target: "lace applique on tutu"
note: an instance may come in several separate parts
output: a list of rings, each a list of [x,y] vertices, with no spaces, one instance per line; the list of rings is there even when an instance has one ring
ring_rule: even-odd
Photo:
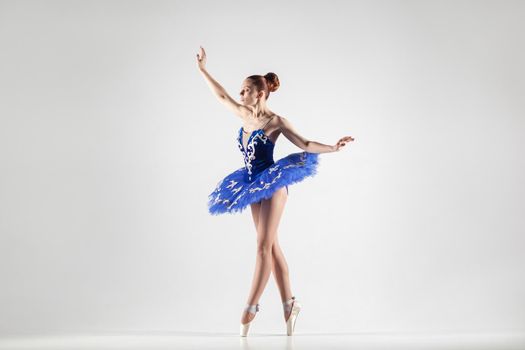
[[[318,153],[305,152],[293,153],[274,162],[273,157],[274,144],[264,132],[262,128],[253,131],[248,139],[246,150],[242,142],[242,134],[243,130],[241,127],[237,140],[238,146],[243,155],[245,166],[231,173],[218,182],[214,191],[208,197],[208,207],[210,214],[215,215],[229,213],[241,212],[249,205],[271,197],[277,189],[302,181],[307,177],[316,175],[319,161]]]

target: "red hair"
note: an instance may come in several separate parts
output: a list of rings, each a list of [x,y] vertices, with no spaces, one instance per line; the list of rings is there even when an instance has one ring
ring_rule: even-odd
[[[246,78],[251,81],[258,91],[266,91],[266,98],[267,100],[271,92],[276,91],[280,85],[278,77],[275,73],[269,72],[263,76],[261,75],[253,75]]]

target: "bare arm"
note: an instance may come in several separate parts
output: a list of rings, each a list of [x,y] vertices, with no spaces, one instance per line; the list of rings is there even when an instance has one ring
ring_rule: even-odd
[[[209,74],[205,68],[201,68],[203,69],[199,69],[205,79],[207,84],[210,88],[215,96],[220,100],[225,98],[227,94],[226,90]]]
[[[280,117],[279,120],[281,130],[284,136],[288,139],[294,144],[305,151],[311,153],[326,153],[339,151],[341,147],[345,145],[347,142],[355,140],[350,136],[346,136],[342,138],[338,141],[336,145],[328,145],[320,143],[315,141],[309,140],[299,134],[288,120],[284,117]]]
[[[226,91],[208,72],[205,67],[206,58],[206,54],[203,48],[201,46],[201,58],[197,53],[197,63],[199,71],[201,72],[206,82],[218,100],[234,113],[240,117],[244,118],[251,114],[251,110],[247,107],[239,103],[232,98]]]

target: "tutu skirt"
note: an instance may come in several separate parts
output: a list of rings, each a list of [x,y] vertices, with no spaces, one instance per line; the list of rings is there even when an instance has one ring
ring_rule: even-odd
[[[215,215],[226,213],[242,212],[249,204],[260,202],[261,200],[270,198],[278,189],[301,181],[307,177],[314,176],[317,172],[317,167],[319,162],[318,153],[301,152],[297,153],[293,153],[275,162],[261,171],[254,177],[252,181],[246,181],[246,168],[242,167],[228,175],[218,183],[214,191],[209,195],[208,208],[210,214]]]

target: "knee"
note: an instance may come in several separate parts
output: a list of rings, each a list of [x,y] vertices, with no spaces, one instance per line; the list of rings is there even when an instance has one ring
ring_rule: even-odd
[[[263,256],[267,256],[272,254],[273,242],[267,241],[261,241],[263,242],[259,242],[257,246],[257,254]]]

